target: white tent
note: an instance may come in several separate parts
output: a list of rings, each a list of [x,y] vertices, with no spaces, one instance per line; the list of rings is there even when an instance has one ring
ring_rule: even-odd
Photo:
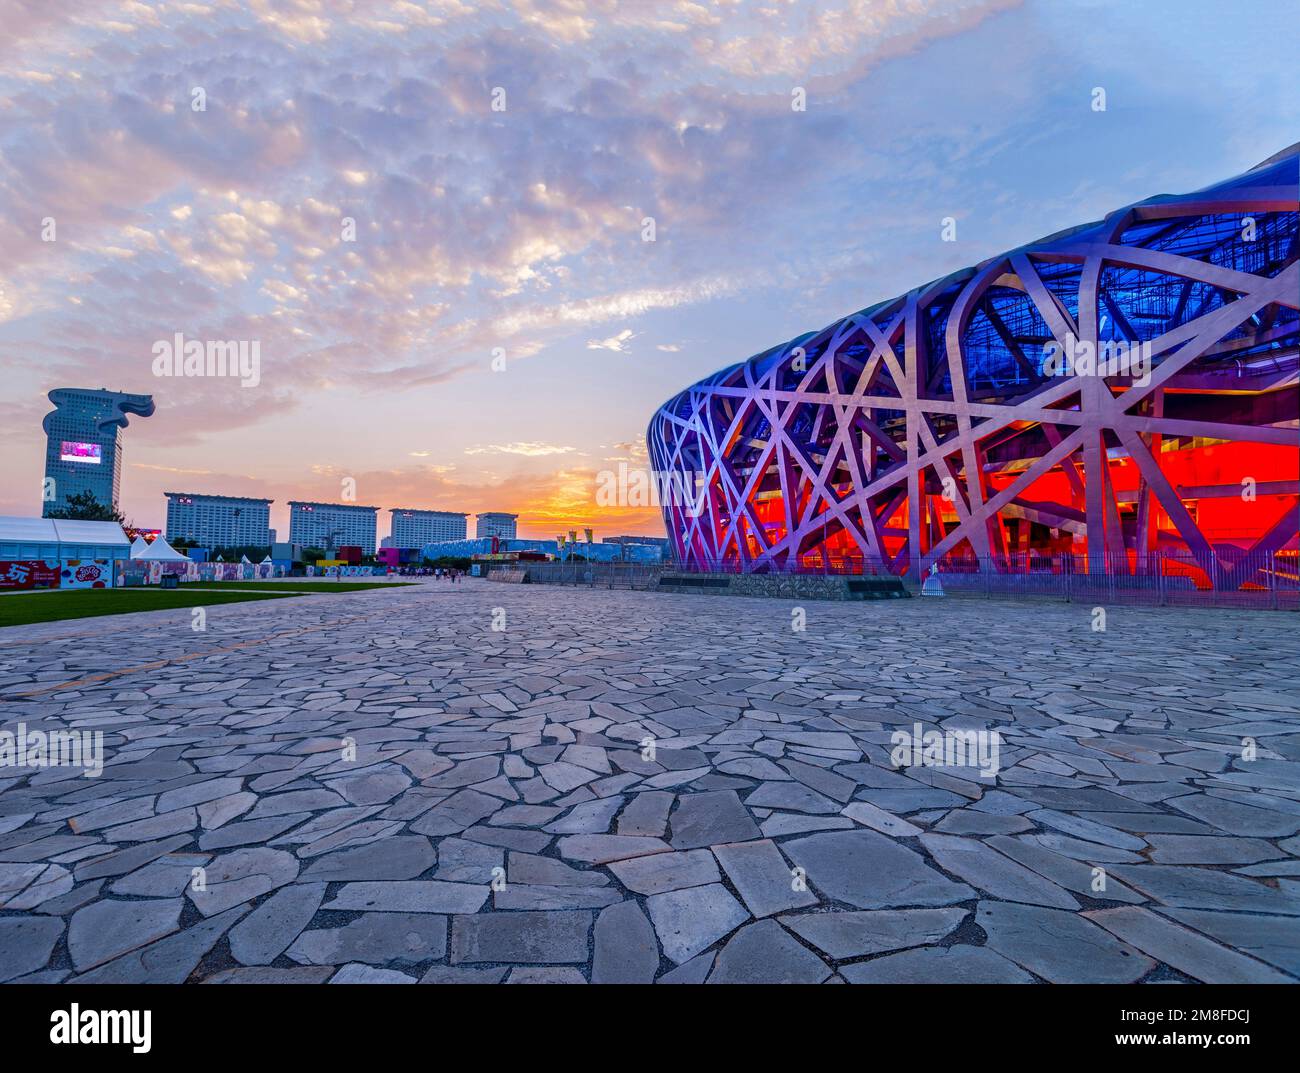
[[[270,555],[267,555],[261,562],[261,564],[271,564],[273,561]]]
[[[147,545],[143,551],[137,554],[133,545],[132,549],[132,558],[144,561],[189,562],[188,557],[178,552],[170,546],[164,536],[160,534],[152,544]]]
[[[142,535],[138,535],[132,543],[130,549],[130,559],[136,559],[140,558],[148,552],[150,545]]]
[[[65,558],[127,558],[131,543],[118,523],[14,516],[0,516],[0,560],[56,559]]]
[[[246,555],[241,555],[240,564],[243,565],[251,565],[251,561],[247,557]]]

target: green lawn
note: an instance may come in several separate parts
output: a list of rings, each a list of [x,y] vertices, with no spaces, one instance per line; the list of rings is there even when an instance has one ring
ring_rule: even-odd
[[[216,581],[182,582],[181,589],[224,589],[244,587],[250,589],[266,589],[272,591],[297,592],[337,593],[380,588],[388,588],[411,585],[415,583],[387,582],[344,582],[297,580],[272,580],[268,581]]]
[[[207,592],[178,590],[162,590],[155,587],[144,588],[90,589],[35,593],[22,593],[0,596],[0,627],[136,612],[253,601],[292,598],[292,593]]]

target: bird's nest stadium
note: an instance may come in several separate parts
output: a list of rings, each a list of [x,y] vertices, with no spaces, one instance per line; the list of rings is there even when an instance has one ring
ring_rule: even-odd
[[[1299,144],[1238,176],[1192,194],[1157,196],[946,276],[734,365],[687,388],[656,411],[647,434],[654,471],[699,491],[663,504],[666,527],[681,564],[703,570],[925,573],[1066,571],[1136,577],[1176,573],[1200,588],[1239,590],[1276,585],[1279,575],[1295,580],[1300,483],[1300,405],[1296,366],[1300,347]]]

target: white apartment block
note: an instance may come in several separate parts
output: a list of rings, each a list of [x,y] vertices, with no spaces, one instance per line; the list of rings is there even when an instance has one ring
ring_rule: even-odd
[[[269,506],[274,501],[269,499],[172,492],[164,492],[167,498],[166,537],[170,542],[180,539],[205,547],[271,546],[272,540],[269,524]]]
[[[480,538],[496,536],[505,539],[515,539],[517,535],[517,523],[518,515],[498,512],[477,513],[476,520],[476,537]]]
[[[413,509],[391,508],[390,547],[411,549],[422,548],[425,544],[466,539],[467,534],[467,513]]]
[[[289,543],[327,550],[347,546],[359,546],[365,555],[374,555],[376,548],[377,517],[378,507],[347,504],[290,501],[290,518]]]

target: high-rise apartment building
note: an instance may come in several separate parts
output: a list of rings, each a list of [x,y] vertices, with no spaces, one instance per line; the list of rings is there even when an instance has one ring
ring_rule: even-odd
[[[495,536],[505,539],[514,539],[517,535],[517,523],[518,515],[498,512],[486,512],[477,514],[476,519],[476,537],[488,537]]]
[[[348,504],[290,501],[290,543],[327,550],[348,546],[359,546],[365,555],[374,555],[376,548],[377,514],[379,507]]]
[[[122,465],[122,432],[127,426],[129,413],[148,418],[155,412],[154,402],[150,395],[112,392],[104,389],[64,388],[50,391],[47,398],[57,407],[44,418],[43,428],[47,438],[43,515],[66,506],[71,496],[90,492],[101,505],[117,509]]]
[[[467,513],[413,509],[391,508],[390,546],[397,548],[420,548],[429,543],[465,539],[467,534]]]
[[[274,540],[269,525],[269,506],[274,500],[257,498],[225,496],[183,492],[166,492],[167,502],[166,536],[169,541],[180,539],[206,547],[270,546]]]

